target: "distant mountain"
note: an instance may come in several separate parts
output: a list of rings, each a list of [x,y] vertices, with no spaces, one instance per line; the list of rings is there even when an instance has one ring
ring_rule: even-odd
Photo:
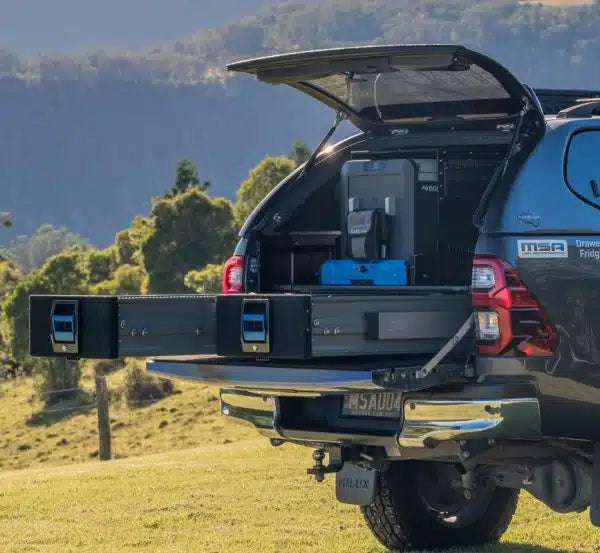
[[[178,40],[202,30],[224,24],[254,13],[262,7],[280,3],[286,0],[49,0],[0,0],[0,46],[17,52],[23,56],[35,56],[41,54],[70,54],[100,47],[129,50],[145,50]]]
[[[504,0],[321,0],[312,4],[287,3],[262,9],[256,14],[194,35],[152,50],[136,54],[98,51],[70,56],[45,56],[25,59],[9,52],[0,53],[0,209],[13,212],[14,227],[0,234],[0,241],[19,233],[30,233],[42,223],[65,225],[99,245],[111,242],[115,231],[128,225],[133,214],[147,212],[151,198],[171,186],[175,162],[179,157],[190,157],[200,166],[201,178],[212,180],[211,194],[232,196],[249,169],[267,153],[286,154],[297,137],[314,145],[330,123],[332,114],[324,107],[285,86],[273,87],[257,83],[250,77],[226,77],[222,68],[227,61],[265,53],[353,44],[410,43],[461,43],[494,56],[531,85],[553,87],[586,87],[600,89],[600,80],[595,69],[600,45],[600,4],[564,9]]]

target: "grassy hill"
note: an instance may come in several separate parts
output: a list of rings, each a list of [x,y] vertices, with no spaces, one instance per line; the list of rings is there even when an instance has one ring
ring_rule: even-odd
[[[383,553],[383,549],[368,532],[356,507],[336,503],[330,475],[324,484],[316,484],[304,471],[310,463],[310,450],[292,446],[272,448],[264,442],[253,439],[239,442],[109,462],[4,472],[0,473],[0,547],[3,553],[43,552],[48,553],[146,552],[175,553],[276,553],[287,552],[310,553]],[[597,552],[600,547],[600,533],[588,523],[587,514],[556,515],[523,495],[516,517],[500,545],[469,550],[473,553],[562,553],[568,551]]]
[[[118,396],[124,379],[122,370],[109,376],[113,446],[117,460],[100,463],[95,459],[97,444],[95,411],[61,411],[60,415],[43,410],[35,397],[32,379],[0,383],[0,552],[5,553],[86,553],[107,552],[248,553],[263,552],[350,553],[384,553],[363,524],[357,508],[335,502],[332,476],[319,486],[304,471],[311,463],[311,449],[288,445],[274,449],[252,429],[238,425],[219,415],[215,390],[202,385],[177,383],[179,393],[143,407],[129,408]],[[523,493],[516,517],[502,544],[476,553],[562,553],[567,551],[596,552],[600,549],[600,533],[589,524],[587,513],[559,516]],[[91,372],[87,367],[82,387],[92,391]]]
[[[94,384],[89,367],[84,370],[82,386],[87,393],[80,399],[44,409],[35,392],[33,378],[24,378],[0,383],[0,471],[28,467],[61,465],[96,459],[98,453],[97,416],[94,408],[80,406],[93,401]],[[113,455],[116,459],[206,445],[217,445],[257,436],[253,430],[233,423],[219,414],[218,391],[203,385],[177,383],[177,393],[160,401],[132,407],[127,405],[122,394],[124,374],[122,370],[108,376],[107,381],[111,395],[110,412]]]

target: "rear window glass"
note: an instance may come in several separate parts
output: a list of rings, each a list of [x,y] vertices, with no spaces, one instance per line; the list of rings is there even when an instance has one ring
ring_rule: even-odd
[[[431,117],[436,115],[435,105],[431,110],[431,104],[439,104],[456,103],[455,114],[466,116],[485,112],[502,114],[506,114],[507,102],[501,102],[509,99],[509,94],[500,82],[488,72],[473,63],[469,69],[458,71],[429,71],[409,69],[397,69],[390,72],[355,74],[349,82],[345,74],[337,74],[305,82],[339,99],[350,106],[355,112],[362,113],[372,111],[375,119],[383,121],[407,117]],[[423,109],[425,104],[429,104],[428,109]]]
[[[600,206],[600,130],[588,130],[590,131],[579,132],[573,136],[570,142],[566,160],[566,175],[567,183],[572,192],[591,203]]]

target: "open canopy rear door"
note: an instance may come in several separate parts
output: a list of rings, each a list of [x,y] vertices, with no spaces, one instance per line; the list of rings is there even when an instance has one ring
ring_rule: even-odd
[[[466,118],[514,116],[526,106],[532,109],[538,109],[530,91],[509,71],[490,58],[461,46],[451,45],[401,45],[397,46],[367,46],[289,53],[236,62],[228,65],[227,70],[252,74],[262,81],[274,84],[284,83],[303,91],[329,106],[346,114],[355,125],[363,130],[382,125],[392,125],[405,122]]]

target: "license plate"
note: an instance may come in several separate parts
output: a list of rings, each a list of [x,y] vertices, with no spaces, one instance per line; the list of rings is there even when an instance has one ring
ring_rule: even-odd
[[[367,393],[349,394],[344,396],[342,411],[341,415],[398,419],[401,418],[402,396],[401,392],[376,392],[372,393]]]

